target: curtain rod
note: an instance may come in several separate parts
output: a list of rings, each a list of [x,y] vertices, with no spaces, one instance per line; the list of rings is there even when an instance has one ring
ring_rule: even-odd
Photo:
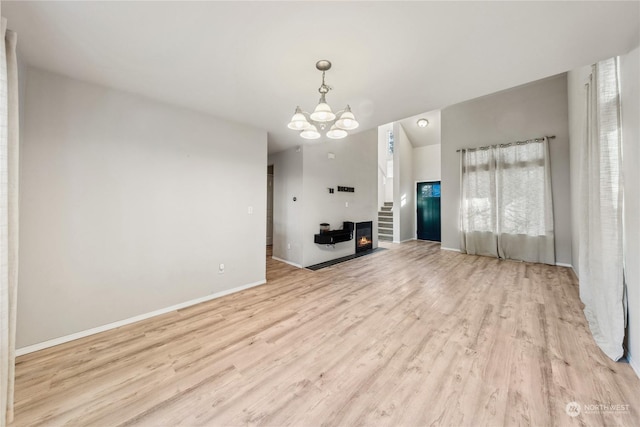
[[[540,137],[523,141],[517,141],[504,144],[498,144],[489,146],[473,148],[461,149],[456,150],[456,152],[459,152],[469,150],[485,150],[494,147],[500,146],[504,147],[505,146],[509,146],[515,144],[522,144],[530,142],[537,142],[542,141],[545,137],[548,139],[554,139],[556,138],[555,134],[550,136]]]

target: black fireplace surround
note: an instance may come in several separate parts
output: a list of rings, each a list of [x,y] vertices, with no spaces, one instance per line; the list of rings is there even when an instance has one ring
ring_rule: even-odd
[[[318,244],[333,245],[337,243],[348,241],[354,238],[355,242],[355,254],[368,251],[373,249],[373,238],[372,234],[373,230],[373,222],[371,221],[360,222],[356,223],[344,221],[342,229],[329,231],[325,230],[321,231],[321,233],[314,235],[314,242]]]
[[[355,252],[357,253],[367,251],[372,249],[373,245],[372,233],[373,223],[371,220],[366,222],[360,222],[356,223],[355,230],[355,246],[356,244]]]

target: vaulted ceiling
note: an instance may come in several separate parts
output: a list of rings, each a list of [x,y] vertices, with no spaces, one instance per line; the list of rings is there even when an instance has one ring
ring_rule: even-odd
[[[285,127],[297,105],[311,111],[317,102],[321,74],[315,69],[315,61],[328,58],[334,66],[327,74],[327,83],[334,88],[326,98],[335,110],[349,103],[361,124],[359,131],[566,71],[614,55],[625,53],[639,44],[640,2],[579,2],[329,2],[182,2],[2,2],[2,14],[19,36],[19,55],[28,64],[79,79],[128,91],[267,130],[270,153],[301,144],[300,136]]]

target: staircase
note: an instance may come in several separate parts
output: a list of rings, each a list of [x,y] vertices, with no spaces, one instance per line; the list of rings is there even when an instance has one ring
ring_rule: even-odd
[[[384,205],[378,213],[378,241],[393,241],[393,202],[385,202]]]

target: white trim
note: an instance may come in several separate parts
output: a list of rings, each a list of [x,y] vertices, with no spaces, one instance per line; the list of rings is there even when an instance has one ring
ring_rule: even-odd
[[[460,249],[444,247],[442,245],[440,249],[443,250],[449,251],[456,252],[460,253],[461,252]]]
[[[556,264],[554,265],[562,267],[567,267],[573,269],[573,266],[571,264],[565,263],[560,263],[556,262]]]
[[[410,241],[417,240],[415,237],[413,238],[411,238],[400,241],[399,243],[402,243]]]
[[[267,283],[265,280],[255,282],[240,286],[188,301],[164,308],[104,325],[46,341],[17,349],[16,350],[16,356],[20,356],[68,342],[113,329],[180,309],[218,298]]]
[[[638,378],[640,378],[640,367],[635,361],[628,353],[627,355],[627,359],[629,363],[630,367],[631,366],[635,373]]]
[[[298,268],[303,268],[302,265],[283,259],[273,256],[272,255],[272,259],[291,265]]]

